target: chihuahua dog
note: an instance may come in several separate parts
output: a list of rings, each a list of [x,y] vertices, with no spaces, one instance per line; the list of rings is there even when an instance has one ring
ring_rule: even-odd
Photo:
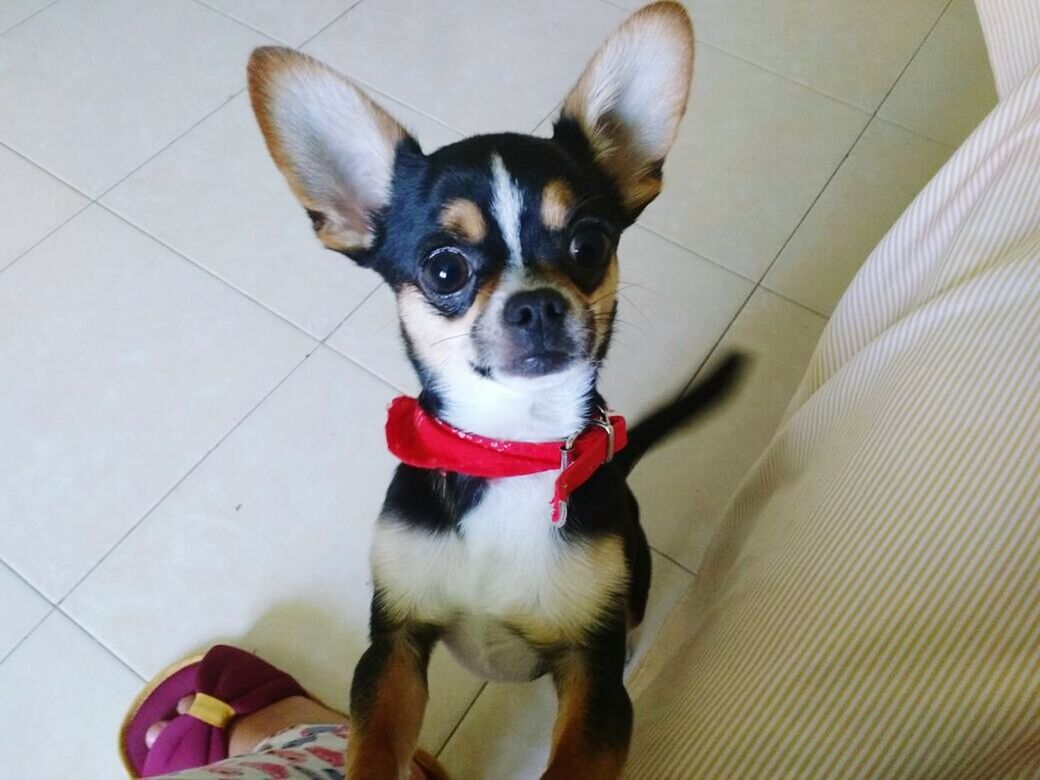
[[[689,394],[635,426],[626,437],[597,391],[597,374],[608,350],[617,303],[619,237],[661,190],[663,163],[684,113],[692,74],[693,38],[689,17],[677,3],[659,2],[634,13],[599,49],[563,104],[551,140],[517,134],[478,135],[426,154],[404,128],[345,77],[302,53],[274,46],[255,50],[248,68],[252,105],[272,157],[309,216],[320,241],[380,274],[396,295],[404,346],[423,386],[420,397],[387,425],[392,450],[404,461],[396,471],[376,526],[371,557],[374,587],[370,645],[356,668],[351,693],[352,728],[347,764],[350,779],[406,777],[427,702],[427,665],[434,645],[442,640],[464,664],[487,679],[528,680],[549,673],[557,686],[559,705],[547,778],[617,778],[625,761],[632,725],[632,707],[622,682],[627,634],[642,621],[650,582],[650,553],[626,475],[638,457],[654,443],[725,395],[737,375],[740,359],[733,357]],[[514,461],[547,453],[548,462],[515,466]]]

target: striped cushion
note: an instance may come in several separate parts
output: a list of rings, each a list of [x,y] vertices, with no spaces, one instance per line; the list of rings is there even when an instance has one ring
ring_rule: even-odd
[[[633,683],[638,720],[627,775],[640,778],[759,777],[975,777],[1040,776],[1040,71],[1035,71],[1014,89],[925,189],[870,257],[836,309],[776,437],[737,492],[693,588]],[[1036,0],[995,0],[987,10],[1007,30],[1007,12]],[[1014,73],[999,47],[990,52],[998,73]],[[1039,61],[1015,49],[1013,62]]]

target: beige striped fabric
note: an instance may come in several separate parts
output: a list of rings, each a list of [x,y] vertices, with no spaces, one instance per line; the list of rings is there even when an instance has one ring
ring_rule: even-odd
[[[987,45],[998,94],[1003,99],[1040,63],[1040,3],[1035,0],[983,0],[976,4]]]
[[[925,189],[873,253],[835,311],[778,433],[732,501],[698,578],[635,679],[636,729],[628,769],[632,778],[880,777],[947,778],[1040,777],[1040,69],[1006,86],[1029,55],[1011,32],[1016,7],[1035,22],[1040,0],[982,4],[995,69],[1006,82],[1003,101]],[[1039,35],[1030,42],[1034,56],[1040,49]]]

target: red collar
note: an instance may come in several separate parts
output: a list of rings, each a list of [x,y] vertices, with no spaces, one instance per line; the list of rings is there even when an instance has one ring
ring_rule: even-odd
[[[551,501],[552,509],[551,520],[554,525],[562,526],[566,519],[566,507],[569,496],[628,443],[624,417],[605,414],[569,440],[535,443],[500,440],[463,432],[425,413],[415,398],[401,396],[394,399],[389,409],[386,430],[388,448],[400,461],[415,467],[455,472],[476,477],[491,478],[514,477],[560,469]]]

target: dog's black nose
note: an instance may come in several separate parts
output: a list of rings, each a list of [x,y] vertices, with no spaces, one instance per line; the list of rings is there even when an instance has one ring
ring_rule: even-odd
[[[569,306],[568,301],[558,291],[548,288],[542,288],[516,293],[506,301],[503,312],[503,317],[507,325],[526,331],[551,330],[561,325],[567,313]]]

